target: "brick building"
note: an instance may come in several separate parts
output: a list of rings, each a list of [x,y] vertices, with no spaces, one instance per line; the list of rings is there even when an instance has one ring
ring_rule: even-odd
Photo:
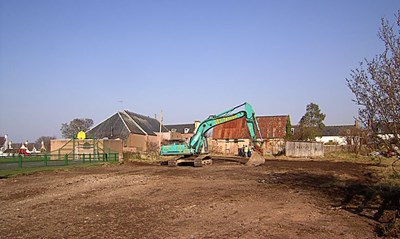
[[[101,139],[105,138],[110,139],[121,139],[123,142],[123,151],[128,152],[141,152],[145,151],[150,147],[154,148],[158,146],[164,136],[162,135],[169,133],[168,129],[161,125],[157,119],[142,115],[126,110],[116,113],[86,132],[86,136],[89,138],[94,138]]]
[[[245,145],[249,145],[251,141],[250,138],[250,134],[245,119],[241,118],[221,125],[216,126],[213,130],[212,137],[209,141],[210,149],[215,153],[219,153],[231,155],[238,155],[238,149]],[[287,128],[291,128],[286,126],[290,121],[289,115],[283,115],[281,116],[260,116],[256,117],[258,122],[263,140],[263,150],[264,154],[278,154],[285,148],[285,139],[287,135]],[[258,132],[256,137],[259,137]]]

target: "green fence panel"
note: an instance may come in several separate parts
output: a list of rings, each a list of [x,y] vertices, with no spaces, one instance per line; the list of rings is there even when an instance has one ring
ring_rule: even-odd
[[[18,167],[21,168],[22,168],[22,155],[19,155],[18,158]]]
[[[30,156],[18,155],[14,155],[9,157],[1,158],[0,163],[0,170],[7,170],[13,168],[20,168],[42,167],[72,165],[83,163],[96,163],[105,162],[118,161],[120,154],[112,152],[108,153],[88,154],[78,154],[74,155],[70,154],[62,154],[60,159],[58,156],[58,153],[56,152],[53,154],[49,154],[45,153],[41,154],[33,154]]]

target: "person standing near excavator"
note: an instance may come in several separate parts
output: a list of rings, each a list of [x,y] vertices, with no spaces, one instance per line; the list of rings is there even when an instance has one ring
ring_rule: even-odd
[[[248,157],[249,147],[246,145],[244,145],[244,157]]]

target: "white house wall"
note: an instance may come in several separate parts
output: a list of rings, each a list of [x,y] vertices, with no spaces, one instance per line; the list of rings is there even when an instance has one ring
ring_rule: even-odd
[[[316,141],[319,142],[321,142],[325,144],[328,143],[335,143],[339,145],[347,145],[347,142],[345,137],[339,136],[323,136],[321,137],[316,137]]]

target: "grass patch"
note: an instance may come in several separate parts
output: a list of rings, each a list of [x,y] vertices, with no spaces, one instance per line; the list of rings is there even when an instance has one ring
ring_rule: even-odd
[[[376,160],[372,157],[359,154],[344,152],[330,152],[325,154],[324,158],[331,159],[335,161],[341,161],[357,163],[374,163]]]
[[[331,152],[325,154],[325,160],[330,160],[338,162],[343,162],[360,163],[369,164],[373,166],[368,167],[375,172],[378,176],[379,180],[379,184],[390,185],[394,187],[400,187],[400,161],[394,157],[387,158],[380,156],[368,156],[359,154],[344,152]]]
[[[400,172],[399,174],[400,167],[397,167],[396,171],[395,172],[391,166],[383,166],[385,167],[379,166],[381,167],[372,167],[376,172],[377,170],[378,175],[380,178],[380,183],[382,183],[393,186],[394,187],[400,187]]]
[[[60,171],[65,171],[78,169],[94,167],[106,166],[111,165],[116,165],[120,162],[116,162],[112,161],[114,162],[99,162],[87,164],[80,164],[61,166],[34,167],[30,168],[22,168],[10,170],[0,170],[0,179],[14,177],[20,175],[29,175],[34,174],[40,172],[46,172],[51,171],[49,172]]]

